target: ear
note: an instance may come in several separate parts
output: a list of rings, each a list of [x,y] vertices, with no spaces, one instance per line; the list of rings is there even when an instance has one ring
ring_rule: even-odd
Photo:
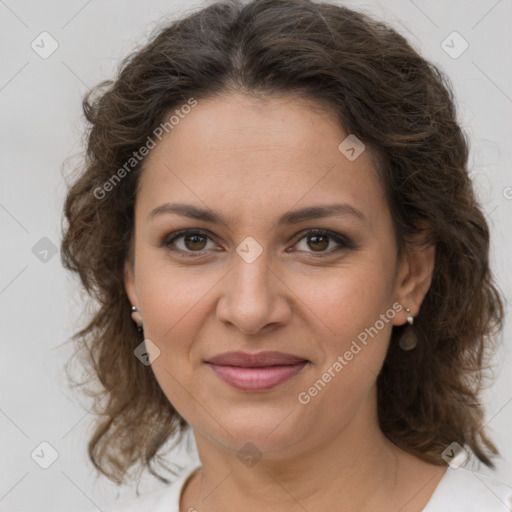
[[[405,250],[399,263],[396,282],[396,300],[404,307],[395,317],[394,325],[401,325],[407,322],[407,316],[417,316],[424,298],[428,291],[431,285],[435,262],[435,245],[428,243],[426,233],[427,232],[423,231],[411,239],[406,245]],[[406,308],[410,308],[410,313],[406,313]]]
[[[138,302],[135,284],[135,280],[134,267],[133,263],[127,259],[124,266],[124,284],[127,295],[132,306],[137,306]]]

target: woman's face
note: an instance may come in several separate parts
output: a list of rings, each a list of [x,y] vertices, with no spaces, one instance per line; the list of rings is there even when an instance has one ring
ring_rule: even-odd
[[[260,101],[237,94],[199,101],[147,156],[139,185],[135,208],[134,267],[126,266],[126,288],[131,301],[142,313],[145,337],[161,351],[152,364],[153,372],[170,402],[198,434],[234,451],[250,442],[269,456],[314,446],[342,434],[349,427],[363,432],[376,427],[375,382],[387,351],[392,325],[405,323],[407,300],[407,266],[398,263],[390,211],[367,148],[358,156],[359,149],[348,142],[338,148],[347,137],[332,114],[313,112],[302,100],[274,98]],[[225,356],[212,365],[213,357],[234,351],[255,354],[272,350],[288,355],[256,361]],[[171,239],[178,231],[192,229],[195,234]],[[197,212],[207,210],[211,219],[197,219]],[[329,216],[318,209],[336,206]]]

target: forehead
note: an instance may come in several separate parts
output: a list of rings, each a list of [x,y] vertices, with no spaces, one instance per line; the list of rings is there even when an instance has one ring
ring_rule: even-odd
[[[307,101],[291,97],[274,97],[259,99],[242,95],[227,95],[198,101],[188,114],[180,116],[179,122],[167,133],[146,158],[140,180],[136,208],[145,215],[162,203],[179,200],[225,212],[226,217],[251,219],[256,213],[261,217],[268,212],[280,213],[297,205],[303,207],[312,204],[346,202],[367,213],[369,217],[382,214],[379,210],[385,207],[384,192],[377,174],[371,153],[367,148],[353,161],[339,147],[347,137],[333,112]]]

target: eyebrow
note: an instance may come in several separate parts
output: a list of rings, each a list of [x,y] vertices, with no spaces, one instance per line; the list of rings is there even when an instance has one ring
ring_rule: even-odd
[[[321,205],[312,206],[297,210],[287,212],[278,219],[276,226],[289,225],[295,224],[303,221],[335,216],[338,215],[348,215],[364,221],[368,220],[361,211],[346,203],[341,204]],[[167,214],[174,214],[179,215],[193,219],[211,223],[221,223],[227,226],[229,222],[224,216],[209,209],[201,208],[192,205],[180,203],[164,203],[151,211],[148,217],[148,221],[160,215]]]

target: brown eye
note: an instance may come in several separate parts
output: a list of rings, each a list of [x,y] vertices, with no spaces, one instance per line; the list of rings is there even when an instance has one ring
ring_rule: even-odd
[[[206,244],[206,238],[202,235],[192,234],[194,235],[186,235],[183,239],[185,247],[190,250],[200,250],[204,248]]]
[[[327,256],[345,249],[352,249],[355,247],[348,238],[333,232],[325,230],[315,229],[305,232],[296,244],[299,245],[303,240],[307,240],[304,244],[303,248],[298,247],[299,252],[312,253],[317,253],[318,257]],[[215,250],[215,245],[212,239],[206,232],[195,230],[184,230],[179,232],[169,235],[162,240],[161,246],[165,247],[174,252],[184,256],[199,256],[207,254],[209,240],[213,245],[209,250]]]
[[[345,237],[336,233],[325,230],[315,229],[304,233],[297,243],[298,249],[299,251],[309,253],[318,253],[319,256],[328,255],[338,252],[344,249],[350,249],[354,248],[353,244]],[[301,249],[300,245],[303,240],[306,240]],[[331,246],[331,249],[327,249]]]
[[[161,244],[163,246],[174,252],[189,256],[195,256],[197,252],[199,254],[207,250],[208,241],[212,241],[210,237],[204,232],[192,230],[185,230],[170,235],[164,238]]]
[[[315,235],[308,237],[309,239],[308,246],[314,250],[317,251],[317,250],[322,251],[326,249],[328,247],[329,243],[329,237],[324,235]]]

